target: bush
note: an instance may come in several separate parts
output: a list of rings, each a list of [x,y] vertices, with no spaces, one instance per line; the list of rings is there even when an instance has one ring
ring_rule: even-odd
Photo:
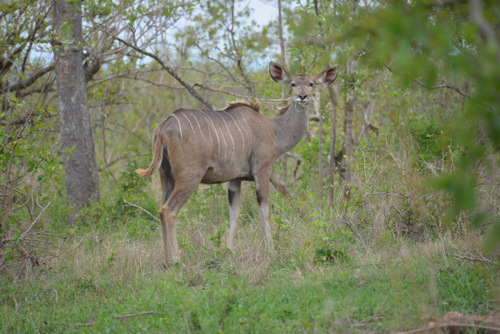
[[[63,168],[59,161],[57,154],[52,152],[50,146],[49,134],[53,128],[50,118],[54,112],[51,108],[40,110],[12,98],[0,126],[0,213],[2,217],[0,224],[0,272],[10,268],[18,270],[25,268],[24,264],[34,266],[44,263],[54,246],[52,240],[55,235],[47,233],[44,229],[45,212],[54,200],[45,194],[45,189],[49,186],[48,181],[58,181],[62,178]]]

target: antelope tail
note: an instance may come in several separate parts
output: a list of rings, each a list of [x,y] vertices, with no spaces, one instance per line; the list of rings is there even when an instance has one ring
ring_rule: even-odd
[[[134,171],[142,177],[147,177],[152,175],[159,168],[163,158],[163,151],[166,141],[163,136],[158,134],[154,134],[153,139],[152,147],[153,155],[153,159],[148,169],[138,169]]]

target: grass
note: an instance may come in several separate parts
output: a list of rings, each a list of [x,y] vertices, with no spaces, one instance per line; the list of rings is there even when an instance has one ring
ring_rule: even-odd
[[[234,255],[206,238],[199,238],[200,228],[181,224],[179,233],[187,240],[203,240],[183,248],[183,263],[166,270],[161,267],[162,253],[158,231],[152,231],[130,239],[130,227],[124,226],[111,229],[76,228],[62,246],[60,253],[45,266],[30,269],[26,277],[12,280],[7,277],[1,278],[0,309],[0,331],[4,333],[130,332],[199,333],[353,333],[384,332],[418,327],[423,319],[453,310],[465,314],[482,314],[495,310],[491,300],[498,299],[498,266],[489,266],[449,256],[454,249],[474,249],[480,242],[477,237],[470,236],[463,240],[442,239],[424,243],[401,241],[385,247],[373,246],[356,239],[348,252],[351,260],[340,264],[313,260],[314,252],[298,246],[301,251],[294,253],[288,249],[268,262],[258,249],[248,250],[250,246],[259,247],[258,237],[251,239],[250,234],[257,233],[252,225],[243,223],[240,234],[242,245]],[[214,235],[216,227],[206,235]]]

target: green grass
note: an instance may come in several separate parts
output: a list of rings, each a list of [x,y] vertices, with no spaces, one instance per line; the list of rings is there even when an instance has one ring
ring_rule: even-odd
[[[62,246],[62,251],[44,267],[30,268],[25,278],[2,278],[0,288],[0,329],[1,333],[136,332],[193,333],[366,333],[417,328],[424,318],[455,311],[465,314],[482,314],[492,311],[500,276],[496,266],[486,266],[443,255],[448,247],[456,247],[456,241],[440,240],[425,244],[405,242],[381,250],[377,247],[366,248],[358,241],[350,251],[351,262],[339,264],[310,261],[306,250],[293,256],[275,258],[270,261],[260,260],[258,256],[251,262],[244,262],[248,249],[242,249],[234,255],[220,248],[210,247],[211,242],[183,250],[183,263],[167,270],[162,269],[159,236],[133,239],[127,238],[130,232],[126,226],[102,233],[98,231],[75,232]]]

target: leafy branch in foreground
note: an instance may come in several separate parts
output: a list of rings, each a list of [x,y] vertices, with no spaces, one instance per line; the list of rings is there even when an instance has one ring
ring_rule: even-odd
[[[478,169],[497,154],[500,146],[500,56],[500,31],[499,27],[500,5],[497,1],[483,1],[477,0],[444,2],[430,6],[428,1],[420,0],[405,2],[386,0],[383,5],[372,8],[363,8],[359,19],[343,38],[355,37],[364,43],[363,61],[375,67],[387,67],[393,69],[396,75],[408,87],[414,82],[429,89],[445,88],[452,89],[465,99],[449,116],[442,136],[459,146],[461,154],[457,156],[454,169],[447,173],[434,177],[431,181],[435,188],[446,192],[455,200],[449,211],[449,217],[454,219],[462,212],[469,212],[472,216],[472,221],[480,222],[486,218],[482,212],[489,209],[481,208],[476,198],[479,184]],[[488,218],[496,222],[489,249],[500,242],[499,215]]]

